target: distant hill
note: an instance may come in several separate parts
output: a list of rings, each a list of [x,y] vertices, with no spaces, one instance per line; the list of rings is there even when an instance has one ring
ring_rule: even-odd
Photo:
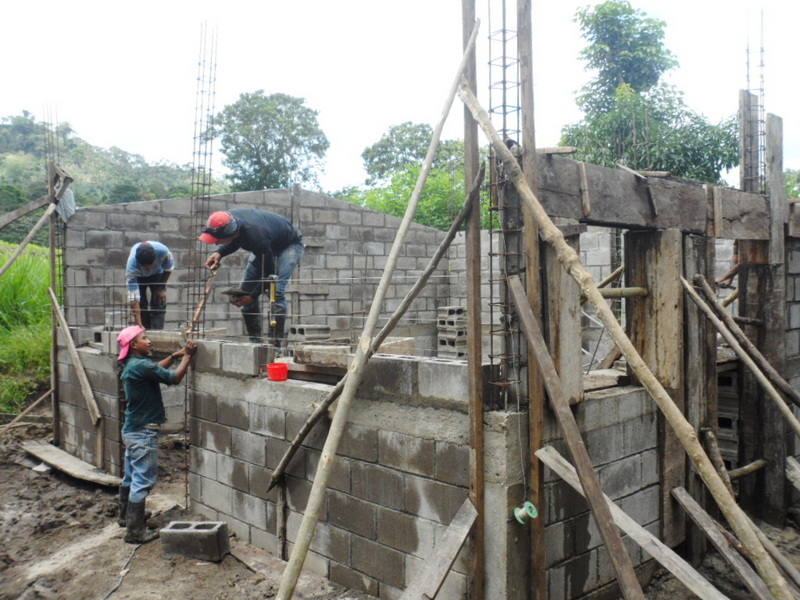
[[[58,126],[55,136],[58,147],[59,164],[75,179],[72,188],[79,206],[120,203],[160,198],[191,196],[191,165],[177,165],[165,162],[149,163],[140,155],[130,153],[116,147],[107,149],[92,145],[77,136],[67,122]],[[47,126],[26,110],[19,115],[0,118],[0,215],[46,193],[45,165]],[[0,241],[19,242],[35,223],[38,215],[30,215],[0,231]],[[227,185],[220,181],[213,184],[212,193],[220,193],[227,190]],[[46,243],[46,232],[36,237],[37,243]]]

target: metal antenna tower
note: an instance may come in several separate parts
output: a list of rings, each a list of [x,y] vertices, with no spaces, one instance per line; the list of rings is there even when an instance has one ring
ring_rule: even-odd
[[[210,31],[206,22],[201,27],[199,56],[197,66],[193,144],[193,160],[191,186],[191,219],[193,235],[198,235],[204,225],[209,212],[212,182],[213,134],[216,90],[217,44],[218,35],[216,28]],[[190,254],[189,267],[189,285],[186,289],[186,305],[187,323],[191,323],[193,312],[204,292],[207,273],[204,264],[206,250],[200,240],[195,240],[194,248]],[[194,336],[201,336],[205,328],[204,316],[190,334]]]

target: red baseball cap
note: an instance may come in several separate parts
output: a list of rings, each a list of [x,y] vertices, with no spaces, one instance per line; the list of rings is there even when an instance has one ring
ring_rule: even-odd
[[[145,331],[145,328],[138,325],[134,325],[125,328],[118,334],[117,339],[120,349],[118,360],[123,360],[128,357],[130,350],[130,344],[137,336]]]
[[[206,225],[198,239],[206,244],[218,243],[220,239],[225,239],[231,237],[236,234],[239,228],[239,224],[229,211],[218,211],[211,214],[208,219]]]

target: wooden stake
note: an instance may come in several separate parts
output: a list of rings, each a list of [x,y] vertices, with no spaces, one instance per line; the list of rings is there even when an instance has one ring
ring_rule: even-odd
[[[800,434],[800,423],[784,400],[755,362],[739,343],[737,339],[718,317],[714,313],[689,283],[685,279],[681,278],[682,283],[690,297],[722,335],[740,359],[750,370],[767,395],[775,404],[780,412],[798,436]]]
[[[763,468],[767,465],[767,461],[764,459],[758,459],[754,461],[736,469],[728,471],[728,475],[731,481],[755,472]]]
[[[51,200],[49,195],[45,195],[5,214],[0,217],[0,230],[22,217],[49,203]]]
[[[457,70],[456,79],[449,92],[441,118],[435,130],[417,181],[387,259],[383,274],[375,293],[365,325],[341,395],[338,401],[338,406],[322,451],[303,519],[287,566],[282,574],[276,600],[290,600],[293,593],[311,542],[325,499],[325,492],[332,469],[339,443],[343,434],[351,404],[362,378],[374,332],[401,247],[412,220],[427,177],[430,172],[443,127],[453,102],[461,75],[473,48],[478,29],[478,23],[476,23],[466,51]]]
[[[468,106],[490,140],[498,156],[502,159],[506,173],[520,192],[520,196],[535,217],[542,239],[556,247],[562,265],[576,279],[589,300],[594,306],[598,317],[606,326],[612,338],[626,358],[630,367],[663,413],[686,450],[696,469],[739,538],[752,554],[758,570],[773,594],[781,600],[791,600],[792,596],[784,579],[758,539],[745,514],[728,491],[699,442],[696,433],[637,352],[600,293],[591,275],[582,265],[578,256],[565,240],[525,181],[516,160],[495,131],[487,114],[469,89],[463,86],[458,90],[462,101]]]
[[[720,305],[725,308],[734,302],[738,298],[740,294],[740,290],[738,288],[731,293],[731,294],[721,301]]]
[[[585,218],[591,215],[591,203],[588,185],[588,180],[585,163],[582,161],[578,163],[579,167],[581,202],[582,213]]]
[[[756,346],[750,340],[731,315],[722,307],[712,289],[705,278],[699,275],[694,278],[695,285],[699,286],[708,304],[738,342],[773,384],[777,386],[784,395],[796,405],[800,407],[800,395],[780,374],[766,359]]]
[[[67,346],[68,351],[76,373],[92,423],[95,425],[101,420],[102,416],[97,406],[90,383],[86,374],[76,347],[71,335],[69,326],[59,305],[55,294],[51,288],[48,288],[52,303]]]
[[[633,286],[635,287],[605,288],[601,289],[600,293],[603,298],[620,298],[643,297],[649,296],[647,288]]]
[[[51,388],[37,399],[33,403],[20,413],[10,422],[0,427],[0,433],[6,432],[4,431],[10,428],[39,406],[46,399],[53,393],[53,389]]]
[[[704,531],[712,543],[739,576],[743,582],[758,600],[772,600],[772,596],[763,581],[720,532],[717,525],[713,520],[688,493],[684,488],[679,487],[672,490],[673,497],[678,501],[698,527]]]
[[[701,432],[705,435],[707,443],[707,449],[711,460],[714,464],[723,481],[731,494],[734,495],[733,487],[722,457],[716,437],[712,429],[708,428],[703,428]]]
[[[485,165],[482,165],[474,182],[464,205],[451,226],[447,234],[438,247],[425,269],[405,296],[382,329],[373,339],[369,352],[369,358],[373,355],[393,330],[418,294],[425,286],[449,247],[459,229],[471,211],[474,199],[478,197],[485,173]],[[330,406],[340,395],[344,387],[347,374],[346,374],[317,406],[304,423],[274,470],[268,487],[267,492],[273,488],[284,474],[286,468],[302,442],[316,423],[327,413]]]
[[[581,484],[617,575],[621,591],[625,598],[645,598],[629,557],[617,529],[613,527],[611,515],[608,505],[604,500],[599,481],[593,467],[573,414],[569,407],[569,399],[565,397],[561,382],[548,350],[539,325],[529,306],[526,295],[518,276],[514,275],[507,280],[519,318],[522,329],[532,350],[531,356],[536,362],[540,370],[552,409],[560,426],[576,467]]]
[[[604,494],[603,498],[608,505],[615,523],[648,554],[656,560],[692,592],[703,600],[727,600],[726,596],[722,594],[715,588],[698,572],[687,562],[655,536],[639,524]],[[585,496],[574,468],[552,446],[546,446],[535,453],[539,458],[577,492]]]

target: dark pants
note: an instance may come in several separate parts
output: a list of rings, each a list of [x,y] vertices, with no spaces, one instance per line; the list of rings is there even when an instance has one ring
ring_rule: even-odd
[[[137,281],[139,285],[140,298],[139,302],[141,315],[142,325],[145,329],[159,330],[164,328],[166,307],[166,282],[170,275],[169,271],[145,277],[139,277]],[[147,289],[149,288],[149,300]]]

